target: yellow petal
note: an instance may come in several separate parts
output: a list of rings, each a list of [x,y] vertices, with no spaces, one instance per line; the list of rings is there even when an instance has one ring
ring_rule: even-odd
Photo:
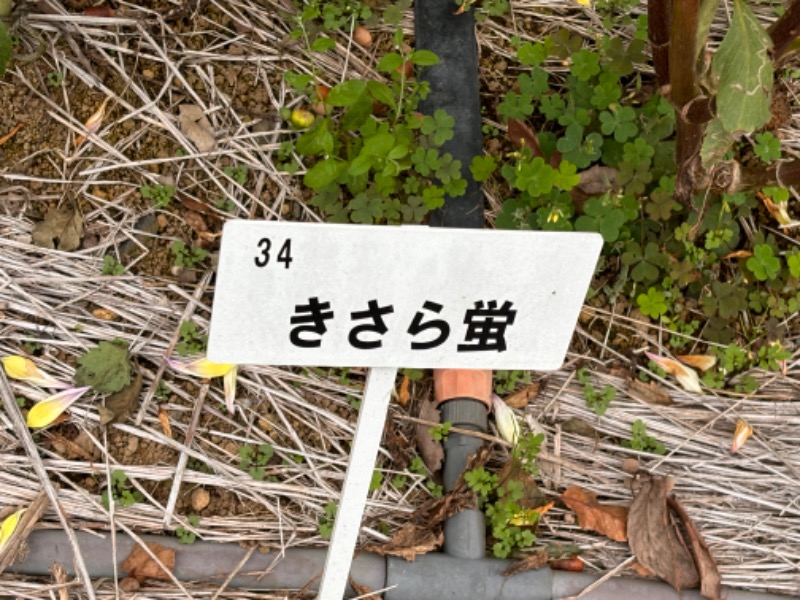
[[[554,506],[554,501],[547,504],[533,509],[524,510],[516,514],[509,520],[509,524],[519,526],[532,526],[536,525],[541,517]]]
[[[28,414],[27,423],[28,427],[38,428],[46,426],[53,422],[60,415],[91,388],[90,386],[78,388],[70,388],[39,402],[32,407]]]
[[[512,445],[516,444],[520,434],[520,428],[515,412],[498,396],[493,393],[492,398],[493,407],[495,415],[495,421],[499,432],[504,439]]]
[[[166,360],[171,367],[181,373],[204,378],[212,378],[226,375],[231,369],[235,368],[235,365],[223,363],[213,363],[204,357],[190,360],[174,359],[167,358]]]
[[[13,379],[25,381],[44,387],[59,388],[65,389],[70,387],[69,384],[59,381],[47,374],[40,371],[33,361],[25,357],[17,355],[5,356],[1,359],[5,373],[9,377]]]
[[[235,412],[234,408],[234,404],[236,393],[236,389],[237,369],[235,365],[224,375],[223,381],[224,385],[225,399],[228,412],[232,414]]]
[[[12,514],[5,519],[0,527],[0,549],[1,551],[16,529],[19,523],[20,518],[27,509],[21,509]]]
[[[702,390],[697,372],[690,368],[683,365],[679,362],[668,358],[645,352],[648,358],[653,361],[668,374],[673,376],[687,392],[702,393]]]
[[[731,447],[731,453],[736,453],[743,446],[746,441],[753,433],[752,427],[745,421],[737,418],[736,427]]]
[[[677,358],[682,362],[690,366],[700,369],[701,371],[705,371],[715,366],[717,362],[717,358],[715,356],[707,355],[678,355]]]

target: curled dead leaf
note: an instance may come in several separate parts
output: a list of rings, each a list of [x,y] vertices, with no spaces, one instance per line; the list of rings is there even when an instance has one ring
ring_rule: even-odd
[[[158,417],[165,435],[170,438],[172,438],[172,433],[169,416],[168,412],[164,408],[160,408],[158,412]]]
[[[441,443],[435,440],[430,433],[431,425],[421,424],[416,424],[416,439],[418,448],[421,456],[426,466],[431,473],[437,473],[441,468],[442,462],[444,458],[444,451]],[[428,421],[435,423],[439,423],[440,419],[440,415],[439,411],[431,401],[427,399],[421,403],[420,407],[419,418]]]
[[[509,577],[520,573],[539,569],[548,564],[549,556],[547,549],[543,548],[537,550],[532,554],[524,558],[513,563],[501,573],[503,577]]]
[[[514,393],[505,399],[506,404],[513,409],[523,409],[539,394],[541,385],[539,382],[534,382],[523,389]]]
[[[413,561],[417,555],[431,552],[439,547],[443,541],[443,533],[433,531],[428,525],[418,525],[414,523],[407,523],[397,532],[387,544],[383,545],[370,544],[365,547],[364,551],[385,555],[399,556],[408,561]]]
[[[548,565],[553,570],[557,570],[573,572],[582,572],[585,563],[579,557],[572,557],[570,558],[565,558],[549,561]]]
[[[512,117],[508,122],[508,137],[515,149],[519,150],[525,147],[531,150],[533,158],[538,157],[545,158],[537,137],[533,130],[526,124],[519,120]]]
[[[636,482],[638,489],[631,508],[628,522],[629,544],[639,563],[660,578],[668,582],[678,591],[701,584],[701,592],[707,599],[720,599],[720,575],[707,547],[700,534],[686,512],[671,492],[674,481],[668,477],[653,477],[646,473],[640,473]],[[670,513],[670,509],[677,514],[677,519]]]
[[[596,495],[578,486],[572,486],[563,493],[561,498],[564,503],[576,513],[581,528],[596,531],[616,541],[623,542],[628,541],[628,507],[601,504],[597,500]]]
[[[408,404],[410,400],[410,394],[409,389],[410,383],[410,379],[406,374],[402,379],[397,395],[397,400],[400,405],[405,408]]]
[[[83,219],[77,210],[51,208],[46,214],[44,220],[38,223],[33,229],[32,238],[34,244],[41,247],[66,251],[76,250],[80,245],[81,239],[84,233],[84,223]]]
[[[156,543],[146,543],[147,547],[159,561],[154,560],[147,551],[138,545],[133,550],[123,563],[122,568],[129,576],[134,578],[140,583],[149,578],[152,579],[171,581],[171,578],[165,569],[172,571],[175,565],[175,550],[160,545]]]
[[[646,383],[638,379],[632,378],[628,380],[628,392],[630,396],[643,402],[650,404],[662,406],[669,406],[673,405],[673,401],[666,389],[655,381],[651,381]]]

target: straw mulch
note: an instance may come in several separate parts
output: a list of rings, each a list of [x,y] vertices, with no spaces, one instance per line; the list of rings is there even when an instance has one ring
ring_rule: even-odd
[[[132,7],[114,19],[85,17],[49,0],[25,6],[19,33],[25,41],[43,48],[38,64],[13,66],[0,91],[22,90],[61,137],[32,139],[19,156],[5,146],[0,168],[0,356],[20,353],[23,344],[41,344],[40,365],[54,376],[70,380],[77,357],[102,340],[122,339],[145,377],[141,404],[125,423],[101,428],[96,405],[84,399],[71,408],[68,425],[83,436],[92,460],[56,452],[51,432],[30,437],[13,417],[15,395],[40,400],[43,392],[16,382],[0,390],[0,512],[28,503],[43,488],[58,497],[63,514],[47,510],[44,527],[160,533],[188,527],[204,540],[255,544],[272,549],[326,545],[318,530],[327,503],[338,499],[357,415],[352,405],[362,392],[364,372],[353,372],[345,381],[327,373],[253,365],[240,369],[236,415],[225,412],[221,381],[191,382],[165,368],[163,358],[178,342],[180,323],[190,320],[207,332],[213,293],[210,272],[189,283],[132,266],[124,276],[101,276],[103,256],[133,238],[145,262],[151,247],[134,229],[147,203],[133,201],[140,186],[170,172],[186,195],[202,201],[221,196],[234,200],[236,217],[316,219],[305,204],[298,178],[275,168],[284,124],[276,113],[301,102],[281,79],[284,69],[310,70],[309,59],[286,39],[292,26],[279,16],[280,1],[220,0],[194,11],[188,4],[175,19],[166,7]],[[795,402],[800,371],[795,353],[785,375],[756,372],[762,386],[756,395],[690,395],[666,382],[675,405],[657,406],[631,397],[619,372],[595,376],[594,386],[613,385],[618,393],[603,419],[588,409],[574,370],[584,363],[596,367],[629,362],[607,343],[612,334],[635,340],[633,352],[659,349],[659,329],[617,314],[586,308],[562,372],[534,375],[547,384],[525,411],[529,427],[537,422],[549,435],[541,459],[542,486],[553,499],[571,485],[579,485],[614,503],[630,503],[622,459],[638,456],[641,467],[676,478],[676,490],[716,557],[725,586],[800,595],[800,410]],[[509,57],[509,35],[533,39],[538,30],[564,26],[585,34],[600,21],[571,1],[514,2],[513,20],[488,20],[477,28],[483,56]],[[401,491],[392,487],[392,456],[384,449],[379,460],[384,477],[380,489],[370,494],[361,543],[385,542],[428,497],[424,476],[405,472],[410,484]],[[96,242],[90,247],[66,253],[32,246],[30,210],[69,199],[81,199]],[[570,512],[555,507],[544,519],[538,535],[541,544],[578,544],[589,569],[608,572],[629,559],[629,547],[579,529]],[[189,101],[202,107],[217,134],[217,148],[208,154],[148,155],[147,142],[164,138],[176,147],[191,147],[176,124],[177,105]],[[340,35],[336,49],[314,59],[331,85],[345,77],[374,77],[376,47],[364,51]],[[270,443],[281,460],[274,468],[275,480],[256,481],[239,468],[238,447]],[[110,512],[101,505],[99,492],[113,469],[121,468],[145,500]],[[52,580],[5,575],[0,578],[0,596],[43,598],[55,593]],[[200,486],[230,500],[194,527],[187,522],[186,495]],[[638,418],[646,422],[649,434],[667,446],[667,456],[656,457],[619,447]],[[70,140],[107,95],[113,115],[93,138],[76,151]],[[162,583],[146,587],[147,598],[212,597],[219,590],[199,582],[179,588]],[[728,450],[737,417],[748,420],[757,433],[736,456]],[[71,579],[69,597],[115,597],[115,582],[102,582],[93,591]],[[132,464],[118,464],[119,439],[149,449]],[[574,416],[591,423],[598,435],[589,437],[561,431],[561,424]],[[224,173],[225,165],[246,165],[252,176],[245,188]],[[42,76],[51,70],[63,73],[69,85],[54,94]],[[394,404],[389,418],[400,431],[409,431],[408,411]],[[412,387],[413,406],[431,391],[424,382]],[[498,442],[493,464],[501,464],[508,450]],[[166,435],[158,411],[168,414],[173,435]],[[237,82],[250,81],[245,99],[238,97]],[[167,244],[178,235],[158,233],[155,241]],[[113,320],[97,317],[98,307],[113,312]],[[413,28],[410,13],[402,24],[409,37]],[[227,590],[224,597],[255,597]],[[166,397],[155,394],[161,385],[169,389]],[[388,41],[388,27],[375,36]]]

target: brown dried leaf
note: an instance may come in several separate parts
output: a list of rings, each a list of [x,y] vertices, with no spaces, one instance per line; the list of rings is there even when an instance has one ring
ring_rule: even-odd
[[[51,208],[47,213],[44,219],[35,226],[32,233],[32,239],[34,244],[41,247],[66,251],[71,251],[78,248],[84,232],[83,219],[77,210],[66,210]]]
[[[385,555],[399,556],[408,561],[413,561],[418,554],[425,554],[438,548],[443,543],[443,534],[440,530],[438,534],[426,526],[407,522],[393,537],[388,543],[382,546],[372,544],[365,547],[365,551]]]
[[[700,583],[700,577],[688,548],[680,537],[669,516],[667,502],[667,494],[671,491],[673,483],[671,478],[640,476],[640,488],[633,501],[628,520],[629,544],[639,563],[670,584],[677,590],[695,587]]]
[[[668,500],[669,507],[678,514],[689,541],[696,568],[699,573],[701,584],[701,595],[712,600],[719,600],[721,596],[721,577],[716,564],[701,534],[683,507],[674,495],[669,495]]]
[[[628,507],[612,505],[605,505],[598,502],[595,494],[589,492],[578,486],[572,486],[563,493],[561,498],[564,503],[577,514],[580,528],[596,531],[616,541],[623,542],[628,541]]]
[[[418,448],[421,456],[427,468],[432,474],[438,472],[441,468],[442,462],[444,458],[444,451],[441,443],[434,440],[430,433],[431,425],[421,424],[416,424],[416,439]],[[430,422],[437,423],[441,420],[439,411],[431,401],[426,399],[422,402],[420,407],[419,418]]]
[[[194,143],[199,152],[209,152],[215,148],[216,144],[213,129],[202,108],[196,105],[184,104],[179,107],[179,116],[178,120],[180,129],[190,141]]]
[[[105,411],[101,411],[101,424],[104,425],[113,422],[122,422],[134,411],[138,403],[143,381],[141,371],[137,371],[136,379],[121,390],[109,396],[105,402]]]
[[[509,577],[520,573],[539,569],[548,564],[549,555],[546,549],[542,548],[520,560],[513,563],[505,570],[502,572],[502,576]]]
[[[549,561],[548,565],[553,570],[557,570],[573,572],[581,572],[583,569],[585,564],[579,557],[572,557],[568,558],[557,559]]]
[[[169,415],[165,409],[160,408],[158,412],[158,418],[162,426],[164,433],[167,437],[172,438],[172,432],[170,422]]]
[[[380,595],[372,593],[372,589],[365,585],[358,585],[350,574],[349,579],[349,583],[351,587],[358,597],[362,600],[380,600]]]
[[[507,489],[510,482],[517,481],[522,484],[523,496],[518,501],[521,508],[527,510],[540,508],[547,505],[547,499],[543,492],[539,489],[535,479],[518,458],[513,457],[507,462],[506,462],[498,474],[498,479],[499,485]]]
[[[646,403],[661,406],[670,406],[674,404],[673,400],[665,388],[654,381],[646,383],[638,379],[632,378],[628,380],[628,387],[627,391],[630,396]]]
[[[540,388],[540,382],[534,382],[523,389],[513,394],[505,399],[506,404],[513,409],[523,409],[539,394]]]
[[[141,546],[137,545],[123,563],[122,568],[130,577],[134,577],[140,584],[147,578],[162,580],[171,581],[170,576]],[[156,543],[146,543],[149,549],[168,570],[173,571],[175,563],[175,550],[164,547]]]
[[[92,315],[97,318],[103,320],[108,321],[112,321],[116,319],[119,315],[109,309],[103,308],[97,308],[92,311]]]
[[[195,211],[187,210],[184,214],[184,219],[187,225],[198,235],[209,230],[205,220],[201,214]]]
[[[545,158],[540,146],[536,135],[532,129],[524,123],[514,118],[510,118],[508,122],[508,137],[515,149],[519,150],[523,147],[530,148],[533,158],[538,157]]]
[[[562,432],[569,433],[591,438],[597,438],[598,436],[597,430],[589,423],[577,417],[573,417],[561,423],[561,428]]]
[[[402,379],[397,395],[397,400],[400,405],[405,408],[408,404],[410,400],[410,393],[409,389],[410,383],[410,379],[406,374]]]

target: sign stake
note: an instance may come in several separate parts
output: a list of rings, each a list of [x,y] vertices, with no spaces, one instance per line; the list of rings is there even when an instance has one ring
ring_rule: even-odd
[[[334,524],[331,542],[328,550],[318,598],[322,600],[340,600],[344,597],[353,556],[380,445],[389,404],[397,373],[397,367],[380,367],[369,370],[341,497]]]

